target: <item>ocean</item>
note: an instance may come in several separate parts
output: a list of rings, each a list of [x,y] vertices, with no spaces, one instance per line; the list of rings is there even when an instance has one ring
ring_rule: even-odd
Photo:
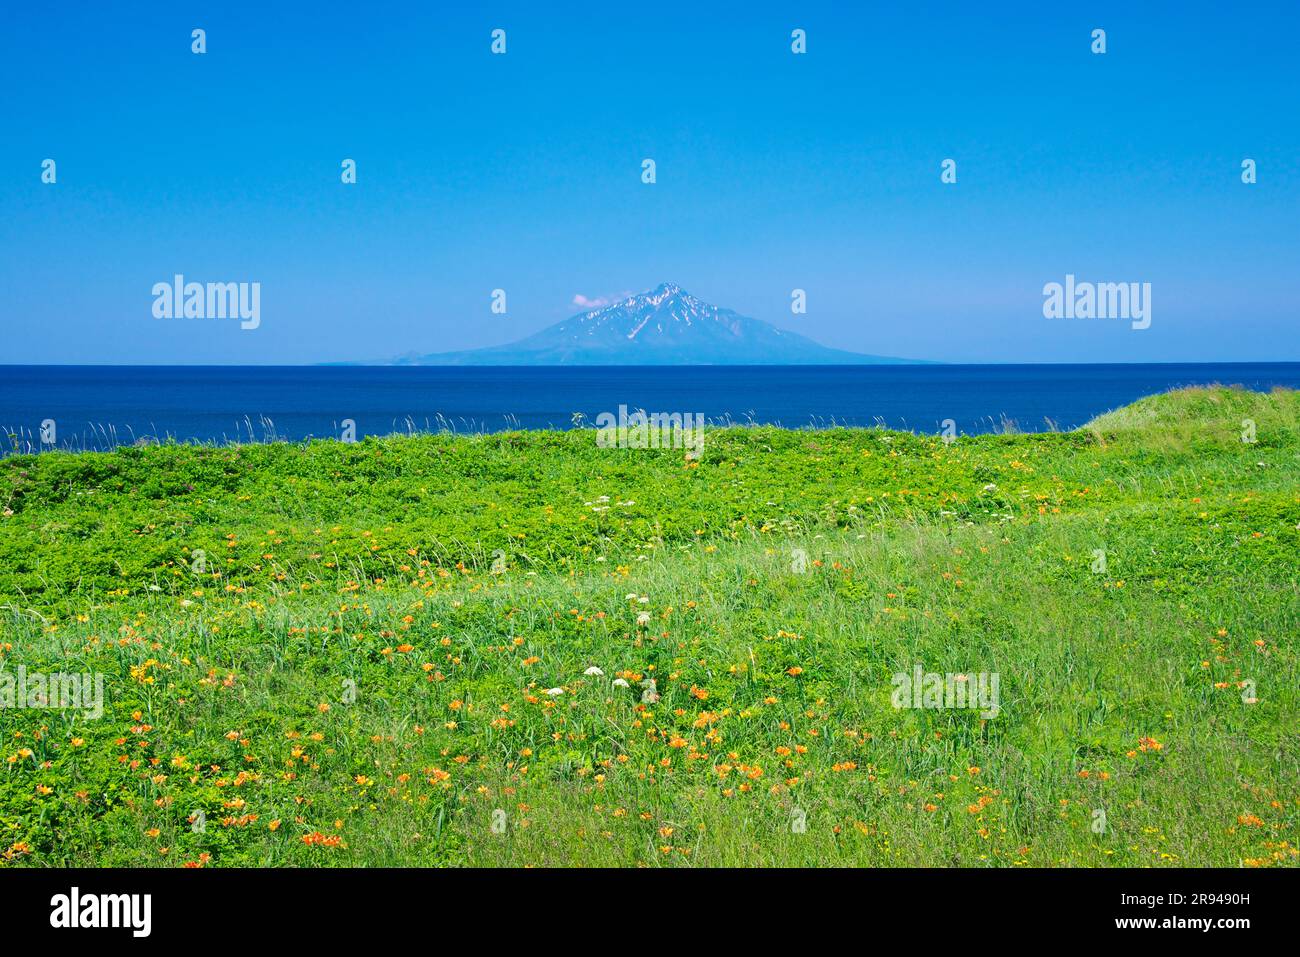
[[[573,427],[575,412],[590,426],[601,412],[618,413],[619,407],[666,413],[699,413],[716,422],[780,424],[787,427],[882,426],[934,433],[950,418],[960,432],[1072,430],[1097,415],[1146,395],[1185,385],[1220,383],[1265,390],[1277,386],[1300,387],[1300,363],[1213,363],[1207,364],[606,367],[219,367],[0,366],[0,425],[6,450],[40,448],[43,425],[53,448],[96,449],[148,439],[212,443],[340,437],[349,419],[357,436],[446,429],[464,433]]]

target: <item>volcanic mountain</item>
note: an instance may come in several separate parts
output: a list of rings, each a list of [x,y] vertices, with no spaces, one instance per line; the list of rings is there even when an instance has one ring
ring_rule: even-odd
[[[704,302],[672,283],[663,283],[654,289],[598,309],[580,313],[511,344],[465,351],[401,357],[393,362],[399,365],[698,365],[907,363],[911,360],[860,354],[826,347],[806,337]]]

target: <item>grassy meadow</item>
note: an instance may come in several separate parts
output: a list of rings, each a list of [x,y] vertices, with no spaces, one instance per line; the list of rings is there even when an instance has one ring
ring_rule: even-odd
[[[598,449],[590,430],[198,447],[170,445],[0,458],[0,668],[103,675],[103,716],[12,702],[0,711],[0,866],[624,865],[629,866],[1296,866],[1300,832],[1300,394],[1211,388],[1153,396],[1072,432],[941,438],[885,430],[744,428],[710,430],[700,459],[672,450]],[[895,708],[893,678],[920,665],[929,673],[999,676],[996,716],[968,708]]]

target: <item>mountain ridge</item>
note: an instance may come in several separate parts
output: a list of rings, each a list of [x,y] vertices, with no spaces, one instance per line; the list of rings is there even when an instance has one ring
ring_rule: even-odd
[[[391,365],[732,365],[921,364],[925,361],[857,353],[825,346],[807,337],[708,303],[668,281],[652,289],[570,317],[512,343],[470,350],[408,355],[390,360]]]

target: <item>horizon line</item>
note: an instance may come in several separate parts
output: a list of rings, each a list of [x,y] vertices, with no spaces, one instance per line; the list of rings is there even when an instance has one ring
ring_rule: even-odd
[[[1028,361],[960,361],[904,359],[884,362],[752,363],[527,363],[501,364],[479,363],[430,363],[414,364],[350,361],[299,363],[176,363],[172,362],[138,363],[0,363],[0,369],[59,368],[202,368],[206,369],[288,368],[449,369],[607,369],[744,368],[748,369],[787,368],[815,369],[822,368],[903,368],[985,366],[1059,366],[1084,367],[1134,365],[1156,366],[1167,365],[1206,365],[1223,366],[1246,365],[1300,365],[1300,359],[1110,361],[1104,362]]]

